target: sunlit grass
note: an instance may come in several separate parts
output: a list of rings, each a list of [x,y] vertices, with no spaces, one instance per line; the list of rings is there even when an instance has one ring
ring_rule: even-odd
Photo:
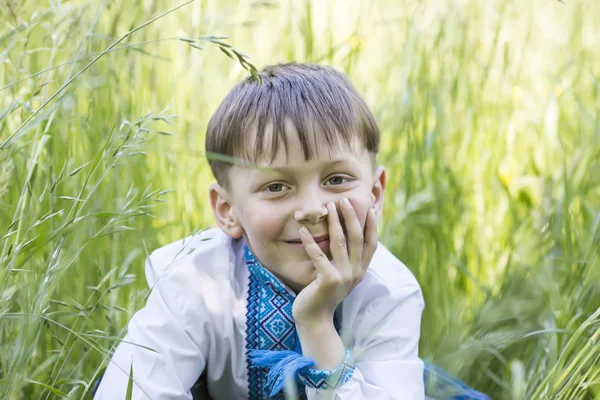
[[[212,179],[204,154],[204,132],[209,117],[229,88],[253,68],[291,60],[328,63],[346,72],[372,108],[383,132],[380,160],[387,168],[386,209],[380,227],[381,241],[412,269],[424,289],[426,304],[422,330],[421,355],[497,399],[600,399],[600,56],[600,5],[591,2],[557,1],[358,2],[263,2],[195,1],[152,21],[181,3],[116,1],[10,2],[1,7],[0,50],[0,368],[0,399],[85,398],[132,313],[144,304],[148,286],[143,276],[143,259],[154,248],[213,224],[206,190]]]

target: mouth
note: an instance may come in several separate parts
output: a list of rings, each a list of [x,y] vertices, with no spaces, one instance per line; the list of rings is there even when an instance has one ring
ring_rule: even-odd
[[[322,251],[326,251],[329,250],[329,235],[319,235],[321,236],[317,236],[313,237],[315,241],[321,249]],[[304,249],[304,245],[300,239],[292,239],[294,240],[284,241],[284,242],[290,245],[295,248]]]

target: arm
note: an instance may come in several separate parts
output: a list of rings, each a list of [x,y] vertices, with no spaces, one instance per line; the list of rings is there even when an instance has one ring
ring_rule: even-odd
[[[344,329],[350,329],[351,341],[354,345],[349,345],[356,367],[351,380],[335,389],[326,390],[307,387],[306,392],[309,400],[325,399],[348,400],[368,399],[381,400],[395,399],[424,400],[423,363],[418,356],[418,345],[422,310],[424,306],[420,287],[410,285],[401,290],[396,298],[387,298],[372,307],[372,311],[354,324]],[[336,332],[324,327],[306,331],[298,330],[303,349],[307,346],[311,354],[305,354],[316,360],[318,368],[320,363],[335,359],[338,363],[326,364],[320,369],[331,369],[336,367],[343,358],[343,346]],[[342,348],[340,357],[338,343]]]
[[[202,342],[197,338],[205,336],[203,330],[207,325],[200,321],[198,327],[198,337],[191,337],[186,328],[184,316],[186,305],[181,277],[174,278],[165,274],[156,284],[147,301],[146,306],[133,316],[128,326],[128,333],[119,345],[111,359],[94,400],[112,400],[118,398],[124,398],[128,384],[130,367],[133,362],[133,394],[132,399],[191,400],[190,390],[204,369],[208,350],[206,341]],[[195,301],[195,308],[204,309],[204,303]],[[207,313],[195,311],[195,316]]]
[[[404,286],[405,291],[398,289],[397,293],[381,297],[368,313],[361,316],[362,324],[352,324],[353,343],[351,356],[360,363],[344,358],[342,343],[331,322],[336,306],[363,280],[377,245],[377,228],[373,210],[368,210],[364,230],[351,204],[343,201],[341,208],[347,232],[347,239],[344,233],[334,204],[328,204],[328,222],[332,260],[330,261],[307,230],[301,228],[301,238],[305,248],[317,271],[317,278],[301,291],[294,302],[293,313],[304,356],[314,359],[315,363],[312,371],[302,373],[310,377],[306,381],[308,398],[363,399],[387,399],[396,398],[420,400],[424,398],[423,364],[418,357],[418,345],[421,315],[423,307],[422,295],[418,284]],[[338,373],[328,377],[320,371],[333,369],[339,365]],[[344,375],[341,371],[353,371],[352,375],[346,374],[344,379],[337,378]],[[331,388],[324,389],[321,385],[325,382]],[[361,342],[365,344],[362,349],[358,346]]]
[[[316,364],[314,368],[325,370],[332,369],[340,365],[344,358],[345,350],[342,340],[338,334],[332,321],[321,323],[311,326],[296,324],[296,326],[302,349],[303,356],[315,360]]]

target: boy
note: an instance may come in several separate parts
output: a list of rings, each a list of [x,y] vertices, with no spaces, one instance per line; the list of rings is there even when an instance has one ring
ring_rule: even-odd
[[[378,241],[376,222],[382,211],[386,176],[384,168],[375,163],[379,145],[379,130],[367,106],[345,76],[329,67],[294,63],[267,67],[260,73],[261,83],[249,78],[234,87],[211,118],[206,135],[206,151],[242,159],[245,163],[232,164],[211,158],[210,165],[217,182],[210,187],[209,197],[218,227],[154,251],[146,263],[147,280],[153,289],[144,308],[135,314],[129,323],[127,336],[114,352],[95,399],[123,398],[127,387],[130,368],[133,364],[133,399],[192,399],[192,389],[201,374],[209,395],[214,399],[257,399],[305,396],[309,399],[424,399],[423,362],[417,357],[421,314],[424,306],[421,290],[412,273]]]

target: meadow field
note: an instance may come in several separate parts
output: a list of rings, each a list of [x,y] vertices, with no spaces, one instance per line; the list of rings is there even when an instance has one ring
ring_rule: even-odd
[[[426,305],[422,324],[421,357],[444,368],[494,399],[600,399],[600,2],[592,0],[421,0],[270,0],[266,1],[200,0],[2,0],[0,10],[0,399],[90,399],[90,384],[98,378],[132,314],[142,306],[149,291],[144,275],[144,258],[155,248],[214,225],[206,190],[213,179],[203,150],[207,120],[230,88],[257,68],[291,60],[325,63],[346,72],[373,111],[383,134],[379,160],[388,170],[385,212],[379,227],[380,240],[413,271],[423,289]]]

